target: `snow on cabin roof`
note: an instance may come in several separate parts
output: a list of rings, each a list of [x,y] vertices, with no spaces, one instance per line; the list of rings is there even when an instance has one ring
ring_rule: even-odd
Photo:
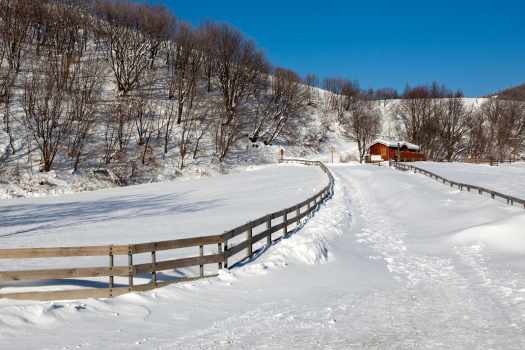
[[[379,143],[389,147],[397,148],[398,146],[402,148],[405,147],[410,150],[419,151],[420,151],[420,146],[404,141],[395,141],[379,139],[374,142],[374,144],[375,144]]]

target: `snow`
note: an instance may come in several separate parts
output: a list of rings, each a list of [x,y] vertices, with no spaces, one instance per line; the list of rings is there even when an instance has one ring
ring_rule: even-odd
[[[410,150],[420,151],[420,146],[410,143],[406,141],[400,141],[390,140],[378,139],[373,142],[373,144],[379,143],[380,144],[390,147],[398,147],[402,148],[405,147]]]
[[[336,177],[335,197],[298,231],[260,253],[251,262],[220,273],[218,278],[172,286],[145,293],[136,293],[109,300],[89,300],[66,302],[28,302],[0,300],[0,348],[47,349],[127,349],[131,348],[156,349],[344,349],[363,348],[386,349],[523,349],[525,345],[525,258],[518,247],[525,247],[525,236],[517,233],[525,218],[523,210],[465,192],[455,190],[422,176],[385,167],[338,165],[331,167]],[[257,202],[262,206],[273,200],[286,200],[286,196],[272,197],[259,188],[258,193],[265,197]],[[308,177],[294,178],[296,186],[307,188]],[[245,204],[242,211],[226,213],[231,219],[248,208]],[[294,171],[292,167],[282,167],[283,171]],[[251,176],[265,169],[248,172]],[[298,167],[299,172],[312,171]],[[281,171],[271,166],[271,172]],[[119,225],[130,219],[123,218]]]
[[[466,229],[459,232],[452,237],[452,242],[463,244],[470,244],[478,242],[483,243],[486,248],[502,253],[521,255],[525,255],[525,244],[523,244],[523,227],[525,227],[525,216],[520,216],[503,219],[489,224],[484,224]]]
[[[1,202],[2,224],[0,228],[0,241],[4,247],[71,246],[138,243],[183,238],[191,236],[218,234],[271,212],[286,208],[306,199],[326,185],[328,180],[317,167],[284,166],[263,166],[248,172],[188,181],[179,181],[156,183],[73,194],[60,197],[9,200]]]
[[[505,194],[525,199],[525,162],[507,163],[500,164],[499,166],[491,166],[487,164],[453,163],[427,162],[415,162],[416,166],[435,173],[453,181],[475,185],[496,191]]]

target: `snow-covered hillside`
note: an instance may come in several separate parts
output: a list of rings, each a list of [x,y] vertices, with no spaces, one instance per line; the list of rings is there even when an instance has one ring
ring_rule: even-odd
[[[525,345],[525,254],[525,237],[522,233],[525,217],[524,210],[450,188],[426,177],[385,167],[336,165],[331,167],[336,177],[335,197],[302,229],[271,248],[248,264],[220,273],[218,278],[163,288],[151,292],[126,295],[112,300],[89,300],[66,302],[19,302],[0,300],[0,347],[32,349],[98,349],[108,347],[115,349],[143,348],[148,349],[338,349],[364,348],[385,349],[522,349]],[[316,184],[316,171],[283,166],[281,171],[294,172],[296,185],[287,187],[292,193]],[[265,195],[260,205],[285,198]],[[255,182],[247,181],[244,186],[262,194]],[[244,210],[228,211],[227,217],[236,219]],[[229,177],[213,179],[218,187],[222,178],[227,184]],[[264,177],[268,168],[255,171]],[[46,213],[53,215],[51,203]],[[218,202],[214,205],[234,205]]]

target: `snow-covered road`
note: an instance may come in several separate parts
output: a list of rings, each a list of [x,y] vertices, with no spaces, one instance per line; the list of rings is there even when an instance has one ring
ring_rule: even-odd
[[[525,219],[523,210],[446,187],[428,178],[383,167],[335,166],[336,196],[303,229],[268,250],[249,264],[221,273],[217,279],[168,287],[144,294],[133,294],[110,300],[44,303],[0,301],[0,349],[102,349],[354,349],[525,349],[525,235],[521,234]]]

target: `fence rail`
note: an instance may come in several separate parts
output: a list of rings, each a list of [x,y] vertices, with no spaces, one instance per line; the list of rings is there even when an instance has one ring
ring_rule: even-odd
[[[393,162],[393,166],[398,169],[408,171],[406,170],[411,170],[416,173],[420,173],[424,175],[428,176],[444,184],[449,184],[451,188],[455,186],[461,190],[465,189],[469,192],[473,191],[477,191],[481,196],[485,193],[490,195],[492,199],[500,198],[506,201],[508,205],[521,204],[525,210],[525,199],[517,198],[517,197],[501,193],[493,190],[478,186],[454,181],[448,179],[434,173],[418,167],[408,164],[401,163],[397,162]]]
[[[9,271],[0,271],[0,282],[27,281],[43,281],[79,278],[108,278],[106,288],[87,288],[67,290],[37,291],[10,293],[0,293],[0,298],[27,300],[50,300],[96,298],[109,298],[135,291],[145,291],[165,286],[170,284],[216,276],[216,274],[205,274],[205,265],[216,265],[218,269],[227,268],[240,261],[252,258],[254,254],[253,246],[265,238],[267,246],[273,244],[276,233],[282,231],[281,237],[287,236],[291,225],[299,226],[302,219],[310,215],[333,195],[335,181],[330,171],[322,162],[293,159],[283,159],[281,163],[297,163],[310,166],[318,166],[328,176],[329,183],[317,193],[306,200],[291,207],[269,214],[226,232],[220,235],[216,235],[138,244],[71,247],[0,249],[0,259],[30,259],[84,257],[107,257],[107,267],[88,267]],[[162,271],[179,269],[189,267],[199,267],[198,276],[179,278],[173,281],[159,281],[157,273]],[[168,260],[158,261],[158,251],[175,251],[183,248],[198,248],[198,255]],[[151,262],[136,264],[133,257],[138,254],[150,254]],[[135,277],[150,274],[150,283],[135,285]],[[120,256],[127,257],[127,265],[115,266],[115,258]],[[115,277],[127,277],[127,286],[116,286]],[[205,255],[205,247],[213,246],[216,253]],[[256,228],[263,226],[263,230],[254,234]],[[241,241],[234,239],[245,234]],[[244,250],[246,253],[235,260]]]

